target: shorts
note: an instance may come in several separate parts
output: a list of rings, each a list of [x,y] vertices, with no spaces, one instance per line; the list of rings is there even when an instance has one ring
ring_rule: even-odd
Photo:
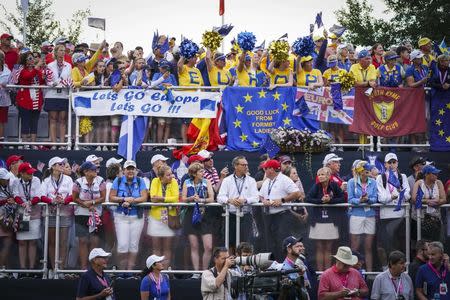
[[[139,218],[136,216],[132,216],[116,213],[114,216],[114,220],[117,242],[117,253],[137,253],[138,251],[141,234],[144,226],[144,218]]]
[[[148,222],[147,233],[149,236],[158,237],[171,237],[175,236],[175,231],[169,228],[167,224],[164,223],[159,220],[154,219],[153,217],[149,216],[148,218]]]
[[[374,235],[376,231],[376,222],[375,217],[350,216],[349,227],[350,234],[358,235],[361,234],[367,234]]]
[[[44,101],[44,110],[48,112],[51,111],[68,111],[68,107],[69,103],[68,99],[60,98],[46,98]]]
[[[8,113],[9,107],[7,106],[4,106],[0,107],[0,123],[5,124],[8,122]]]
[[[75,233],[76,237],[88,237],[92,235],[96,236],[101,234],[103,230],[103,226],[99,226],[95,232],[89,233],[89,226],[87,225],[89,218],[89,216],[77,215],[75,217]]]
[[[38,123],[40,115],[40,110],[30,110],[19,107],[19,116],[21,120],[21,133],[24,134],[37,134]]]
[[[36,240],[40,238],[41,236],[41,219],[36,219],[34,220],[30,220],[29,225],[29,229],[28,231],[18,232],[16,234],[16,239],[19,240]]]
[[[339,238],[339,234],[338,229],[333,223],[316,223],[315,226],[310,226],[309,238],[315,240],[335,240]]]

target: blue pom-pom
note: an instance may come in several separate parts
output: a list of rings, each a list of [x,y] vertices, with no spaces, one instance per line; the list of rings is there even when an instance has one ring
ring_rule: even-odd
[[[292,48],[293,52],[299,56],[302,57],[311,55],[314,51],[315,45],[313,39],[309,36],[305,36],[307,37],[299,38],[293,43]]]
[[[239,33],[237,37],[237,42],[240,48],[244,51],[251,51],[254,49],[256,41],[256,37],[255,36],[252,32],[248,32],[244,31],[244,32]]]
[[[186,57],[184,58],[189,59],[193,57],[198,53],[199,49],[198,45],[192,41],[187,39],[186,39],[181,42],[180,47],[179,46],[181,56]]]

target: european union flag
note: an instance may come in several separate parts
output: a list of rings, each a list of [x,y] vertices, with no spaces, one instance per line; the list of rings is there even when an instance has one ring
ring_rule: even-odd
[[[302,97],[298,99],[295,103],[296,103],[295,108],[293,112],[294,115],[298,115],[303,116],[307,115],[309,112],[310,111],[307,103],[303,95]]]
[[[320,13],[317,13],[315,20],[315,23],[319,29],[321,27],[324,25],[322,19],[322,12],[318,12]]]
[[[399,199],[395,208],[394,207],[394,211],[400,211],[402,207],[402,204],[404,197],[406,189],[402,189],[399,194]]]
[[[313,131],[317,131],[317,127],[302,122],[301,118],[296,117],[292,118],[295,101],[296,91],[296,87],[286,87],[269,90],[261,88],[247,87],[227,87],[223,93],[222,103],[226,118],[227,136],[227,148],[231,150],[256,151],[260,150],[267,140],[266,138],[271,131],[279,127],[291,127],[299,129],[308,128]]]
[[[430,107],[431,105],[430,120],[430,147],[431,151],[450,151],[450,90],[441,90],[431,89],[431,100]]]
[[[417,209],[421,209],[422,207],[422,202],[424,194],[422,188],[421,190],[421,186],[419,185],[416,196],[415,208]]]
[[[342,110],[343,108],[343,102],[341,90],[341,84],[339,83],[335,83],[331,84],[330,92],[333,100],[333,108],[336,110]]]
[[[269,135],[267,135],[266,140],[261,148],[260,152],[263,153],[267,153],[271,159],[272,158],[275,157],[280,151],[281,150],[277,144],[273,141]]]
[[[91,98],[89,97],[76,96],[74,99],[74,107],[89,108],[91,108]]]
[[[395,175],[392,169],[389,170],[388,180],[387,178],[388,183],[392,185],[393,186],[398,189],[401,188],[400,182],[398,178]],[[399,176],[401,176],[400,174]]]

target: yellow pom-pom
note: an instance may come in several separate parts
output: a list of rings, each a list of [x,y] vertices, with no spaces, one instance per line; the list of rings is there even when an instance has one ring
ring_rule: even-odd
[[[213,51],[220,47],[223,38],[218,32],[212,31],[206,31],[202,36],[202,44],[206,47]]]
[[[92,131],[93,129],[93,124],[91,118],[87,117],[82,117],[80,120],[79,129],[79,133],[82,135],[84,135]]]
[[[354,87],[355,83],[355,78],[353,74],[354,73],[346,72],[341,72],[338,76],[337,80],[341,85],[341,90],[343,93],[347,93]]]
[[[275,61],[279,62],[283,61],[288,60],[289,56],[289,51],[290,47],[288,42],[283,40],[279,40],[272,42],[269,47],[269,50],[271,55]]]

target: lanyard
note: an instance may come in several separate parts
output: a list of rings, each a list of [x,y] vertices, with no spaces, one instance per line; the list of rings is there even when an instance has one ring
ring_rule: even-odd
[[[438,272],[438,270],[429,262],[427,263],[430,269],[436,274],[438,278],[442,280],[442,282],[444,281],[447,274],[447,270],[445,266],[444,265],[444,269],[442,273]]]
[[[394,291],[396,298],[397,299],[399,294],[402,294],[403,287],[401,275],[400,274],[399,282],[398,286],[396,286],[394,278],[391,277],[391,280],[393,285]]]
[[[103,287],[108,288],[109,286],[109,285],[106,279],[105,278],[101,278],[101,277],[97,275],[97,278]]]
[[[149,275],[152,281],[153,280],[155,282],[155,286],[157,291],[157,298],[160,298],[161,294],[161,275],[162,277],[161,273],[158,278],[158,280],[156,280],[156,279],[152,273],[149,274]]]
[[[166,197],[167,184],[161,184],[162,192],[162,197]]]
[[[31,179],[29,182],[23,183],[25,182],[21,179],[20,181],[24,192],[24,195],[27,201],[30,201],[31,197]]]
[[[426,75],[425,71],[422,66],[419,66],[419,71],[420,77],[419,75],[420,79],[424,79],[422,78],[426,77]]]
[[[365,194],[367,190],[368,183],[363,183],[361,182],[362,193]]]
[[[58,75],[58,79],[60,79],[64,68],[64,63],[61,65],[60,66],[58,62],[57,65]]]
[[[366,71],[364,73],[362,69],[361,72],[363,78],[363,82],[367,81],[368,70],[364,70]]]
[[[439,76],[441,84],[443,85],[446,81],[448,71],[445,71],[444,75],[443,76],[441,75],[442,73],[439,69]]]
[[[429,199],[433,199],[434,197],[433,193],[434,187],[434,183],[433,185],[430,189],[424,182],[424,185],[428,192]]]
[[[197,186],[193,180],[193,182],[195,193],[200,197],[204,196],[203,195],[202,190],[203,192],[203,179]]]
[[[54,189],[54,194],[57,195],[61,184],[63,180],[63,174],[60,174],[60,175],[57,181],[54,180],[52,176],[51,177],[51,183]]]
[[[268,196],[270,196],[271,192],[272,189],[276,181],[277,177],[273,178],[275,179],[269,181],[268,188]]]
[[[237,175],[234,175],[234,178],[235,184],[240,198],[245,182],[246,179],[245,174],[242,179],[235,176]],[[239,186],[238,182],[238,178],[241,183]]]
[[[11,195],[10,191],[8,191],[8,186],[4,187],[0,185],[0,190],[2,193],[3,194],[7,197],[5,198],[9,198],[12,197],[12,193]]]
[[[133,183],[133,182],[130,184],[129,185],[126,181],[125,183],[125,187],[126,185],[128,197],[132,197],[133,191],[132,187]]]

